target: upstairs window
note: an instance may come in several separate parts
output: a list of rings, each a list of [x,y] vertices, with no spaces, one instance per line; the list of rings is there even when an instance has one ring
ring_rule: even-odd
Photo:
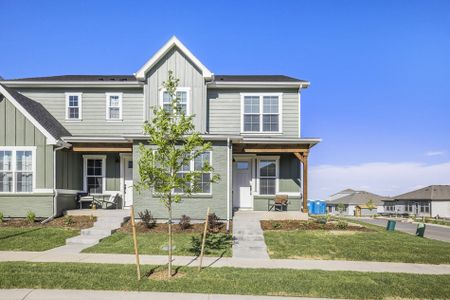
[[[185,114],[185,115],[189,113],[189,88],[185,88],[179,87],[181,88],[177,88],[176,95],[179,101],[179,104],[181,108],[181,112]],[[174,109],[172,106],[172,100],[169,94],[166,90],[163,90],[161,96],[161,104],[162,106],[167,112],[172,113]]]
[[[106,119],[109,120],[122,120],[122,97],[123,99],[122,93],[107,93],[106,96]]]
[[[66,119],[69,120],[81,120],[82,94],[80,93],[66,93]]]
[[[265,93],[263,94],[242,94],[242,121],[241,128],[242,132],[249,133],[281,132],[281,94],[271,94]]]
[[[28,147],[14,147],[7,149],[0,149],[0,192],[12,193],[15,192],[20,193],[29,192],[33,192],[34,174],[34,150]]]

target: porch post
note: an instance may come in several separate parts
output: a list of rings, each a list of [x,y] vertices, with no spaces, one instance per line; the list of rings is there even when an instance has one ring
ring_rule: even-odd
[[[308,196],[308,152],[306,151],[304,152],[298,153],[294,153],[295,156],[301,161],[303,170],[302,187],[303,193],[302,191],[303,205],[303,211],[304,213],[308,213],[308,202],[307,204]]]

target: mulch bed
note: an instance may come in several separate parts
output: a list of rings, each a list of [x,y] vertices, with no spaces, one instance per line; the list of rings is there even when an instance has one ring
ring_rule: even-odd
[[[88,228],[92,227],[94,222],[96,221],[96,217],[84,216],[71,216],[69,217],[60,217],[53,220],[45,224],[41,224],[41,220],[37,220],[33,223],[28,222],[28,220],[20,218],[14,219],[5,220],[0,224],[0,228],[2,227],[25,228],[42,227],[46,227],[63,228],[79,230]]]
[[[349,224],[346,228],[341,228],[337,226],[337,222],[329,222],[325,224],[322,224],[318,222],[314,221],[292,220],[266,221],[262,220],[261,225],[263,230],[313,230],[336,231],[371,231],[371,229],[361,226]]]
[[[140,222],[136,222],[136,231],[139,233],[168,233],[168,223],[158,223],[152,228],[147,228],[144,223]],[[179,224],[172,224],[172,231],[175,233],[203,233],[204,227],[204,223],[194,223],[187,229],[183,230]],[[128,233],[132,233],[132,229],[131,222],[129,221],[123,225],[117,232]],[[216,229],[211,232],[218,233],[226,233],[226,223],[220,223]]]

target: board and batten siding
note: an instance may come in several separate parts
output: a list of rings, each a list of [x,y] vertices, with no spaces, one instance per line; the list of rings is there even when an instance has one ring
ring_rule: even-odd
[[[23,88],[19,91],[26,96],[42,104],[72,135],[99,135],[103,136],[125,134],[138,134],[142,133],[144,119],[143,106],[143,88],[138,88],[134,89],[129,88],[123,89],[113,88],[109,89],[105,88],[100,89],[98,88],[69,88],[65,89],[57,88],[38,88],[28,89]],[[82,121],[66,120],[66,93],[82,93]],[[122,120],[106,120],[106,93],[122,93]]]
[[[7,99],[0,96],[0,146],[36,146],[36,173],[34,174],[36,181],[36,189],[52,189],[53,185],[53,145],[47,145],[45,136],[10,102]],[[53,193],[34,193],[22,194],[0,193],[0,210],[5,216],[12,217],[24,217],[28,211],[33,211],[37,217],[46,217],[52,215],[53,203]]]
[[[206,128],[206,88],[205,81],[200,70],[175,46],[147,73],[147,84],[145,88],[145,105],[147,114],[146,119],[150,120],[152,116],[152,107],[160,107],[160,93],[163,88],[163,82],[167,81],[169,71],[173,71],[175,78],[179,79],[178,87],[186,87],[190,89],[190,113],[195,115],[194,124],[197,131],[205,132]]]
[[[237,135],[241,134],[241,93],[282,93],[282,134],[273,134],[282,137],[290,137],[292,138],[299,137],[300,125],[299,107],[300,103],[298,89],[231,89],[209,88],[207,96],[208,100],[208,130],[210,134],[230,134]]]
[[[226,142],[214,142],[212,150],[212,167],[216,170],[213,172],[221,177],[220,182],[211,184],[211,195],[193,195],[192,198],[184,198],[181,203],[173,204],[173,218],[179,218],[184,214],[195,220],[200,220],[205,218],[208,206],[220,219],[227,219],[227,147]],[[133,200],[136,213],[149,209],[155,218],[167,219],[167,208],[164,207],[159,198],[153,197],[152,192],[147,190],[140,192],[133,189]],[[133,147],[133,159],[135,167],[133,171],[134,182],[137,183],[139,180],[139,172],[138,168],[139,156],[139,144],[135,143]]]

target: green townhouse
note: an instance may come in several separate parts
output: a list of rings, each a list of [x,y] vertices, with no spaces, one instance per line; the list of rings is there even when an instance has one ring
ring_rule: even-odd
[[[289,196],[288,210],[307,212],[308,156],[310,149],[321,139],[301,137],[301,92],[309,86],[310,82],[281,75],[214,75],[175,36],[158,51],[133,75],[71,75],[0,80],[0,211],[7,217],[22,217],[31,210],[39,217],[61,216],[65,210],[78,208],[77,195],[82,192],[94,195],[118,194],[121,199],[121,210],[133,205],[138,212],[148,208],[157,218],[166,218],[166,212],[161,203],[148,192],[138,192],[133,189],[133,183],[138,181],[139,174],[135,164],[139,159],[138,145],[148,139],[143,133],[143,123],[152,119],[152,107],[163,106],[168,99],[163,84],[171,70],[180,81],[177,94],[186,112],[194,115],[195,128],[213,144],[212,151],[202,159],[208,159],[221,178],[220,183],[203,184],[203,190],[175,206],[175,217],[185,213],[194,219],[202,219],[208,206],[221,218],[229,220],[235,210],[267,211],[269,200],[280,194]]]

